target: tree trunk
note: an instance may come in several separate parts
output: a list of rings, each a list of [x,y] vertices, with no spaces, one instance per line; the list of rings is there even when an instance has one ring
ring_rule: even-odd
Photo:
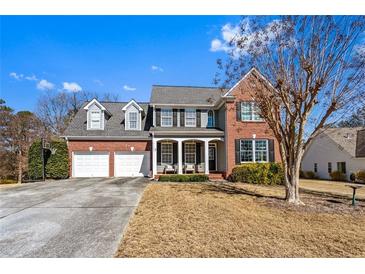
[[[22,182],[22,175],[23,171],[22,168],[22,155],[21,151],[19,151],[18,156],[18,183],[21,184]]]
[[[302,151],[300,151],[296,157],[293,158],[295,159],[290,159],[290,157],[283,158],[284,164],[283,162],[284,172],[285,188],[286,192],[285,199],[288,203],[299,205],[305,204],[301,202],[299,195],[299,183],[300,165],[302,157]]]

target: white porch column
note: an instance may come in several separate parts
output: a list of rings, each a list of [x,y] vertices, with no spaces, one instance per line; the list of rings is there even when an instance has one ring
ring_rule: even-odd
[[[154,179],[155,175],[157,175],[157,142],[154,138],[152,141],[152,175]]]
[[[204,142],[204,153],[205,157],[204,155],[205,167],[205,174],[209,174],[209,142],[210,141],[206,140]]]
[[[178,174],[182,174],[183,173],[182,170],[182,140],[178,140]]]

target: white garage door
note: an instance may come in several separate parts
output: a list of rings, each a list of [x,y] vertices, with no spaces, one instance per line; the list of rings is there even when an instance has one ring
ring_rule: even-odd
[[[150,171],[150,152],[147,151],[143,152],[116,152],[115,155],[115,173],[114,173],[116,177],[129,177],[148,176]]]
[[[73,164],[73,177],[109,177],[109,152],[74,152],[72,164]]]

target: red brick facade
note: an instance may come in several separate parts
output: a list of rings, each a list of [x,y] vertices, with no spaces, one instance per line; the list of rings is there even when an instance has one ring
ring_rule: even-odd
[[[238,139],[244,139],[242,138],[252,139],[254,134],[257,139],[274,139],[274,153],[275,161],[277,162],[281,161],[280,158],[279,145],[267,123],[263,122],[248,121],[237,121],[236,110],[236,103],[243,101],[252,101],[252,97],[250,93],[247,89],[247,85],[244,84],[244,81],[249,81],[250,77],[245,78],[231,93],[235,98],[235,100],[231,102],[226,102],[226,136],[225,140],[226,144],[227,170],[227,177],[231,174],[232,170],[235,165],[235,140]]]
[[[70,178],[72,175],[72,152],[81,151],[89,151],[92,146],[92,151],[109,152],[109,176],[112,177],[114,176],[114,152],[123,151],[132,151],[132,146],[134,151],[151,151],[151,141],[118,141],[96,140],[85,141],[81,140],[69,140],[68,143],[69,154],[70,172]],[[149,162],[152,163],[152,161]]]

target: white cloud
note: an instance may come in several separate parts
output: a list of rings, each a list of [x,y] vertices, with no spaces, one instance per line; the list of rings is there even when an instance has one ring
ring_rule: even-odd
[[[124,85],[123,88],[124,90],[129,91],[134,91],[137,89],[135,87],[131,87],[127,85]]]
[[[25,79],[31,81],[38,81],[38,78],[34,75],[30,76],[26,76]]]
[[[73,92],[77,92],[82,91],[82,87],[78,84],[74,82],[63,82],[63,89],[67,91]]]
[[[152,71],[156,71],[163,72],[164,71],[163,68],[156,65],[152,65],[151,68]]]
[[[9,76],[17,80],[19,80],[23,79],[24,75],[22,74],[17,74],[16,72],[13,72],[9,73]]]
[[[248,54],[248,51],[252,43],[256,40],[260,40],[262,47],[266,46],[271,43],[275,39],[275,35],[283,30],[284,26],[280,20],[274,20],[266,24],[266,25],[262,30],[256,31],[252,31],[250,25],[250,21],[248,17],[246,17],[237,25],[233,25],[229,23],[225,24],[221,29],[221,39],[216,38],[211,41],[210,51],[215,52],[222,51],[228,53],[232,53],[234,58],[237,57]],[[244,41],[244,44],[240,43],[240,46],[238,46],[238,41]],[[262,49],[257,47],[253,47],[258,51]],[[291,41],[289,42],[293,43],[296,41]]]
[[[37,84],[37,89],[42,90],[52,90],[54,88],[54,84],[44,79],[40,80]]]

